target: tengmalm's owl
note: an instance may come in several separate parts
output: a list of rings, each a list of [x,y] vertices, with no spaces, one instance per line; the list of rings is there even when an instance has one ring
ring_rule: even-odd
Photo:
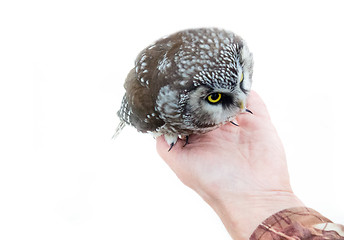
[[[251,87],[253,67],[253,58],[244,40],[233,32],[211,28],[201,28],[181,31],[163,38],[144,49],[137,57],[134,68],[129,72],[124,85],[126,92],[123,98],[121,107],[118,113],[121,122],[116,131],[116,136],[126,124],[132,125],[140,132],[150,132],[156,136],[163,135],[170,146],[169,151],[180,137],[187,140],[189,135],[205,133],[214,129],[227,122],[231,122],[241,112],[251,112],[246,109],[246,99]]]

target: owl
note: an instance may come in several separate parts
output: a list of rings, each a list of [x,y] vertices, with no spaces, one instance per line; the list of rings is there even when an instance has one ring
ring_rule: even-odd
[[[232,32],[215,28],[200,28],[184,30],[162,38],[144,49],[137,57],[134,68],[128,74],[124,84],[125,92],[120,109],[117,114],[121,121],[116,131],[115,136],[127,125],[134,126],[139,132],[151,133],[155,136],[163,135],[170,147],[169,152],[179,139],[184,139],[187,145],[189,135],[205,133],[215,129],[224,123],[231,122],[236,125],[233,121],[238,113],[252,112],[246,108],[246,99],[251,88],[253,68],[253,60],[252,55],[243,39]]]

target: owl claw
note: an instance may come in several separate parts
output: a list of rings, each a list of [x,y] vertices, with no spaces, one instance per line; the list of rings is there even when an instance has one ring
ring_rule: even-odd
[[[170,147],[168,151],[169,153],[170,151],[173,147],[175,144],[172,142],[170,145]]]
[[[239,124],[236,123],[232,121],[230,121],[230,123],[238,127],[239,127]]]
[[[164,137],[168,145],[169,143],[170,147],[168,151],[170,151],[176,143],[178,139],[178,135],[171,135],[165,134]]]
[[[246,108],[245,111],[251,114],[252,114],[254,113],[250,110]]]
[[[189,145],[189,136],[186,136],[185,139],[185,144],[182,146],[185,147],[188,143]]]

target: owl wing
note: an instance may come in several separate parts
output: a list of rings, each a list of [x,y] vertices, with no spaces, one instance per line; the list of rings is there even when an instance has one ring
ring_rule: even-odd
[[[138,131],[145,132],[150,131],[154,132],[157,128],[161,127],[164,123],[159,117],[155,109],[155,100],[151,93],[150,89],[146,86],[141,84],[138,80],[136,74],[135,69],[132,69],[129,73],[125,82],[124,86],[126,90],[126,93],[123,98],[121,108],[118,112],[120,119],[130,125],[133,125]]]

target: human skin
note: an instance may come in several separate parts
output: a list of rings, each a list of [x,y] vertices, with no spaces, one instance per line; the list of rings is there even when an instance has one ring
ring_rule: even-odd
[[[304,206],[302,202],[296,197],[291,189],[284,148],[272,123],[265,105],[256,92],[250,92],[247,108],[251,110],[254,114],[244,113],[237,116],[236,121],[240,126],[238,127],[230,123],[226,124],[211,132],[201,135],[193,135],[189,137],[189,144],[184,147],[184,142],[179,140],[170,152],[168,152],[169,147],[162,136],[157,139],[157,150],[159,154],[184,184],[197,192],[215,211],[221,219],[227,230],[233,239],[248,239],[258,225],[267,218],[277,212],[287,208]]]

